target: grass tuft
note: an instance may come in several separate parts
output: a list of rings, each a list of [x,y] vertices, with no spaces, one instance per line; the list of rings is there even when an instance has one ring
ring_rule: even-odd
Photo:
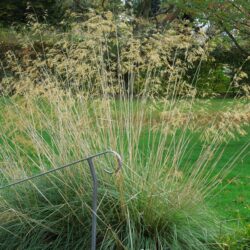
[[[42,97],[28,95],[5,106],[5,112],[8,112],[8,122],[18,126],[17,130],[6,130],[1,133],[1,139],[4,146],[0,151],[2,184],[23,178],[95,153],[107,149],[114,149],[122,155],[124,163],[122,172],[113,176],[107,175],[103,170],[106,166],[113,167],[112,159],[103,157],[95,161],[99,182],[98,231],[97,236],[98,248],[104,249],[214,249],[221,229],[217,217],[205,201],[218,185],[228,169],[215,172],[216,164],[221,157],[219,144],[215,137],[210,144],[205,143],[200,149],[199,157],[191,165],[183,158],[192,157],[192,135],[185,126],[180,130],[178,125],[171,128],[171,133],[166,133],[165,120],[158,121],[160,129],[153,129],[156,119],[155,110],[148,98],[140,99],[111,98],[91,99],[83,94],[76,97],[55,89]],[[92,185],[87,163],[85,163],[0,192],[0,240],[2,249],[15,249],[19,247],[26,249],[76,249],[89,247],[91,234],[91,195]],[[171,111],[166,103],[161,109]],[[177,108],[178,99],[172,103]]]

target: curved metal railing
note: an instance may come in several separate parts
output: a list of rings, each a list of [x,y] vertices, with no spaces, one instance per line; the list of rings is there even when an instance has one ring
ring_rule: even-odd
[[[93,184],[92,203],[92,223],[91,244],[91,250],[95,250],[96,248],[96,237],[97,217],[97,201],[98,185],[98,181],[95,168],[93,161],[93,159],[103,155],[109,154],[113,154],[116,157],[118,165],[114,172],[106,169],[103,170],[109,174],[113,174],[118,172],[122,167],[122,160],[120,155],[115,151],[111,150],[108,150],[85,158],[70,163],[41,173],[15,182],[4,186],[0,187],[0,190],[7,188],[26,182],[30,181],[36,178],[38,178],[63,169],[67,168],[85,161],[87,161],[90,169]]]

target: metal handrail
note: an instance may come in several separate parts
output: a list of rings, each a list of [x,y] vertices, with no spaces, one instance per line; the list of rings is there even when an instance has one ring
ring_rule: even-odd
[[[94,158],[107,154],[114,154],[117,159],[118,165],[117,169],[113,172],[105,169],[103,170],[109,174],[117,173],[122,167],[122,160],[120,155],[115,151],[111,150],[108,150],[85,158],[84,158],[70,163],[53,169],[47,171],[36,175],[31,176],[13,183],[0,187],[0,190],[14,186],[40,177],[54,172],[60,170],[64,169],[82,162],[87,161],[89,166],[92,178],[93,184],[92,205],[92,224],[91,245],[91,250],[95,250],[96,248],[96,238],[97,216],[97,199],[98,185],[98,181],[93,160]]]

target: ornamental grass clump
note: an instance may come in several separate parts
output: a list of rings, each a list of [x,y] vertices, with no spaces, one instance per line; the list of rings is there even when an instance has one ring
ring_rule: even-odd
[[[0,118],[0,182],[1,186],[94,154],[109,149],[117,151],[123,157],[123,170],[114,175],[108,175],[103,169],[114,167],[114,159],[102,157],[95,160],[99,183],[98,196],[98,210],[97,245],[98,249],[211,249],[218,246],[217,237],[221,229],[218,219],[206,203],[231,166],[231,162],[221,170],[215,169],[222,154],[220,130],[215,126],[208,142],[204,142],[197,156],[193,157],[194,134],[193,129],[196,116],[194,108],[196,89],[185,82],[185,73],[199,61],[206,59],[206,45],[202,48],[192,43],[193,39],[190,33],[183,41],[184,35],[173,33],[171,37],[166,33],[150,36],[144,41],[134,35],[129,24],[120,22],[115,23],[111,13],[106,13],[104,18],[100,16],[92,16],[85,22],[74,23],[71,32],[65,35],[65,39],[59,41],[51,48],[45,47],[41,54],[23,57],[24,63],[20,63],[13,53],[9,52],[7,69],[13,72],[13,76],[6,75],[4,79],[4,94],[15,94],[12,98],[5,99]],[[91,208],[92,182],[87,163],[82,164],[0,191],[0,249],[89,249],[91,234]],[[201,123],[203,127],[196,131],[203,133],[205,124]],[[41,32],[36,24],[34,32]]]
[[[214,156],[218,150],[218,143],[214,141],[200,149],[200,155],[193,164],[183,160],[186,155],[192,156],[190,149],[191,136],[184,125],[180,131],[178,126],[171,128],[171,132],[166,133],[164,119],[162,123],[162,130],[152,130],[156,117],[153,100],[145,96],[139,99],[115,98],[107,96],[93,98],[85,94],[74,95],[56,88],[44,89],[33,89],[33,95],[28,94],[8,102],[4,107],[6,118],[3,122],[0,138],[2,146],[0,150],[1,178],[1,185],[33,175],[107,149],[114,149],[122,155],[124,164],[121,173],[111,176],[102,170],[115,165],[111,158],[103,157],[95,161],[99,182],[97,243],[99,249],[211,249],[215,247],[220,225],[215,215],[206,204],[206,200],[218,184],[224,173],[213,174],[220,156]],[[23,249],[88,249],[90,245],[91,231],[91,204],[92,184],[87,162],[82,164],[0,191],[0,245],[2,249],[15,249],[19,247]],[[177,106],[177,100],[172,102],[172,106]],[[169,109],[169,104],[162,108]]]

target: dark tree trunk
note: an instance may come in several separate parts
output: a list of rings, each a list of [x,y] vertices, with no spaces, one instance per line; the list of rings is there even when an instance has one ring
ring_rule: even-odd
[[[159,0],[151,0],[151,15],[154,16],[157,14],[160,9],[160,5],[161,1]]]

